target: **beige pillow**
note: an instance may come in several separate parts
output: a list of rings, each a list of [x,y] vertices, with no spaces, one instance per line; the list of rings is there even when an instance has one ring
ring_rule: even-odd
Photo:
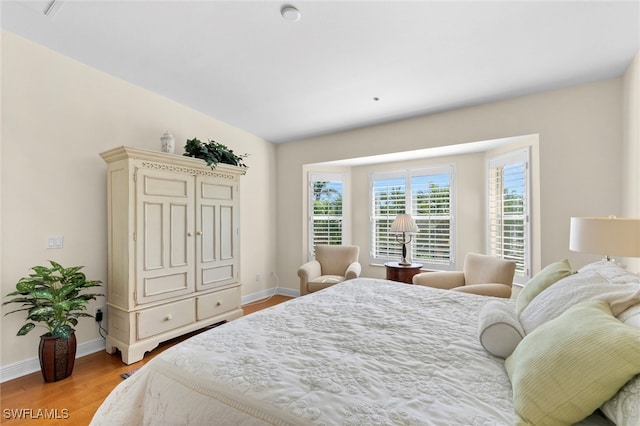
[[[635,375],[640,373],[640,331],[622,323],[614,317],[608,304],[603,301],[588,301],[577,304],[555,319],[546,323],[525,337],[505,363],[513,388],[514,407],[518,424],[555,425],[567,425],[575,423],[586,417],[617,393],[619,389]]]
[[[550,286],[561,279],[572,274],[571,268],[567,259],[547,265],[543,270],[542,270],[536,274],[527,282],[516,298],[516,314],[519,316],[526,307],[537,295]]]
[[[564,278],[549,287],[536,296],[526,307],[522,312],[519,318],[524,330],[528,334],[544,323],[557,317],[570,307],[580,302],[591,300],[600,300],[608,302],[615,317],[631,306],[640,302],[640,285],[630,277],[626,283],[622,281],[613,282],[606,276],[602,274],[596,269],[588,269]]]
[[[479,312],[478,331],[479,335],[479,339],[484,349],[492,355],[503,359],[509,356],[513,352],[524,336],[524,332],[512,306],[506,302],[497,300],[492,300],[483,305]]]

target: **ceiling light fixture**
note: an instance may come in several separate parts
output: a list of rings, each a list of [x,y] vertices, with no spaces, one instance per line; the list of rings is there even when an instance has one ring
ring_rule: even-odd
[[[301,15],[299,11],[296,7],[290,5],[286,5],[281,8],[281,14],[284,19],[291,21],[297,21],[300,19]]]

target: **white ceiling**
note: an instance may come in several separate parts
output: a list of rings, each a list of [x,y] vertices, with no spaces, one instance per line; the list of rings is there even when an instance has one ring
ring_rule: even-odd
[[[640,1],[540,1],[313,1],[305,0],[267,1],[125,1],[57,0],[49,17],[43,13],[52,1],[2,1],[0,10],[2,27],[108,73],[155,92],[273,142],[284,142],[404,118],[619,76],[640,49]],[[284,20],[279,11],[286,3],[296,6],[302,14],[298,21]]]

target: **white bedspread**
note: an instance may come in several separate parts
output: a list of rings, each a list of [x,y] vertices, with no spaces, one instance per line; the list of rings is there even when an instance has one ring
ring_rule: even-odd
[[[511,386],[502,361],[485,352],[477,339],[478,312],[487,297],[360,277],[242,318],[200,334],[165,351],[116,388],[97,411],[92,425],[166,425],[293,424],[330,425],[509,425],[513,422]]]

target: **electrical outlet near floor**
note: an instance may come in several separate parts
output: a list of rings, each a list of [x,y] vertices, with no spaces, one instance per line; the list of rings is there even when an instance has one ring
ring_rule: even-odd
[[[101,322],[104,318],[105,309],[104,306],[99,306],[101,307],[96,307],[94,311],[94,317],[96,321],[97,322]]]

